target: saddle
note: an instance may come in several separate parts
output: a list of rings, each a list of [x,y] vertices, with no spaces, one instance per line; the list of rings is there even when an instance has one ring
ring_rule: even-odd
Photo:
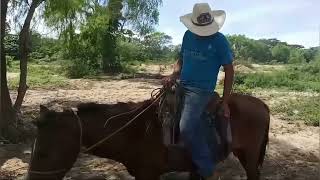
[[[219,94],[215,92],[208,104],[207,107],[203,113],[203,117],[207,120],[206,122],[209,130],[206,133],[207,140],[209,145],[209,147],[215,156],[213,157],[214,161],[219,162],[227,158],[231,151],[231,130],[230,126],[229,121],[222,118],[218,115],[223,113],[223,109],[220,103],[220,98]],[[179,124],[183,107],[184,102],[184,91],[183,87],[176,83],[167,93],[162,101],[161,109],[162,109],[161,115],[163,120],[163,143],[168,146],[184,146],[180,139],[180,135]]]

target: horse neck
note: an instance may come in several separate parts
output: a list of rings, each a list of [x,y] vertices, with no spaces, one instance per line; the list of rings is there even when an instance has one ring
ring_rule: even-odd
[[[151,107],[151,108],[142,114],[127,127],[117,134],[116,134],[89,152],[91,154],[116,160],[121,161],[123,157],[123,154],[128,153],[128,148],[132,150],[132,146],[134,146],[141,143],[145,137],[146,125],[146,120],[154,121],[157,116],[155,107]],[[148,102],[144,105],[135,112],[128,115],[124,115],[114,119],[111,119],[104,128],[105,121],[112,116],[119,114],[119,111],[116,114],[106,115],[104,111],[99,112],[91,113],[82,116],[80,111],[80,117],[83,123],[83,146],[87,148],[98,142],[102,139],[108,136],[122,127],[131,120],[148,105]],[[127,112],[133,108],[125,107],[118,107],[122,110],[120,113]],[[143,104],[136,104],[137,108]]]

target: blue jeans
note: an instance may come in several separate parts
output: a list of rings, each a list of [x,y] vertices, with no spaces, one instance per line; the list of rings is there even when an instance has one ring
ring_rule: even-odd
[[[186,147],[190,152],[192,157],[193,163],[197,166],[199,174],[203,177],[207,177],[211,176],[215,167],[213,160],[212,151],[210,150],[207,138],[208,126],[207,128],[206,123],[207,119],[203,116],[205,108],[209,101],[212,93],[197,88],[189,87],[184,87],[184,104],[181,115],[180,126],[180,132],[182,140]]]

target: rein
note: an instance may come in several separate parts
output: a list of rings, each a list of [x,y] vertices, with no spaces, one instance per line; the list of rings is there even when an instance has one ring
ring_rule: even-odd
[[[127,127],[139,117],[153,105],[164,95],[166,91],[165,91],[158,93],[158,96],[154,99],[150,105],[149,105],[138,114],[129,121],[123,126],[117,130],[106,137],[102,139],[96,143],[92,145],[88,148],[83,151],[83,153],[85,153],[95,148],[101,144],[108,140],[112,137],[117,134],[121,131]],[[120,114],[113,117],[118,117],[122,115],[124,115],[124,113]],[[111,119],[112,117],[107,120],[107,121]],[[133,109],[136,110],[138,109]]]
[[[136,111],[142,107],[144,106],[144,104],[136,108],[134,108],[134,109],[127,112],[121,113],[113,116],[107,119],[104,125],[104,129],[106,127],[110,120],[120,117],[124,115],[126,115],[132,113]],[[162,88],[158,88],[154,89],[151,93],[151,99],[156,99],[161,94],[161,95],[162,97],[163,93],[162,94],[161,93],[162,90]]]

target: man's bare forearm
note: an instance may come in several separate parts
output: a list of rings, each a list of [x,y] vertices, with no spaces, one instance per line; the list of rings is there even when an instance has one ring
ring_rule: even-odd
[[[233,84],[234,74],[234,72],[233,65],[231,64],[224,66],[225,76],[224,83],[223,100],[226,104],[228,102],[231,92]]]

